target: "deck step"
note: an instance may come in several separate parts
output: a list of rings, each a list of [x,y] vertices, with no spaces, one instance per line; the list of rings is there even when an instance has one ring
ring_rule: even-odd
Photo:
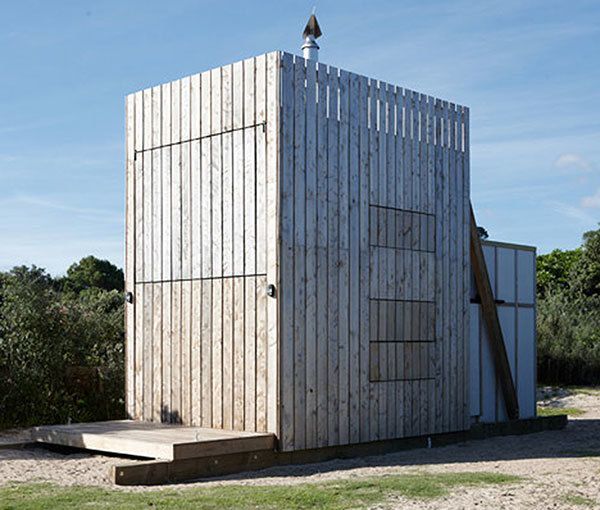
[[[275,435],[268,433],[234,431],[136,421],[132,420],[111,421],[35,427],[32,431],[32,441],[81,448],[91,450],[156,459],[175,460],[198,458],[210,456],[266,450],[273,450],[275,446]]]

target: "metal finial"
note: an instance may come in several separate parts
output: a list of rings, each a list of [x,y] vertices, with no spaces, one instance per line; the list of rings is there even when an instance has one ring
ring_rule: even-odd
[[[319,47],[315,40],[323,35],[313,10],[313,13],[310,17],[303,32],[304,43],[302,47],[304,58],[317,61],[318,59],[318,53]]]
[[[313,9],[313,13],[310,17],[303,32],[303,37],[306,38],[310,35],[313,35],[315,39],[319,38],[322,34],[321,30],[316,17]]]

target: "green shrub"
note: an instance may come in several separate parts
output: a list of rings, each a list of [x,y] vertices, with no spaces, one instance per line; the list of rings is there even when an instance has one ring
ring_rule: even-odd
[[[60,286],[43,269],[35,267],[19,267],[0,275],[0,428],[72,421],[100,420],[123,417],[124,371],[123,355],[124,345],[124,316],[122,294],[118,291],[89,286],[78,292],[72,290],[63,292]]]
[[[584,233],[584,242],[582,248],[568,252],[553,251],[549,254],[538,257],[538,292],[537,315],[538,353],[538,379],[541,383],[564,385],[600,385],[600,230]]]

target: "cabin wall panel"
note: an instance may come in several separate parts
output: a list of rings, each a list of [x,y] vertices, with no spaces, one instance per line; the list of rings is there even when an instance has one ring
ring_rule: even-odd
[[[127,178],[126,290],[133,293],[133,302],[127,304],[127,409],[130,416],[139,419],[242,430],[276,431],[278,424],[277,314],[273,313],[274,299],[266,296],[268,283],[277,284],[277,258],[272,255],[278,234],[275,214],[278,202],[278,143],[279,53],[272,53],[189,77],[133,94],[127,98]]]
[[[282,413],[280,443],[283,450],[314,448],[468,428],[468,360],[469,304],[463,293],[468,292],[469,273],[467,225],[469,164],[464,135],[468,120],[468,109],[291,55],[283,54],[281,76],[281,180],[280,203],[281,261],[279,294],[281,367],[286,376],[280,379]]]

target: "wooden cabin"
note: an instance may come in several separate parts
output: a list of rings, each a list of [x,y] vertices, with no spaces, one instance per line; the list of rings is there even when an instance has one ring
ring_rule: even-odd
[[[462,430],[470,427],[469,394],[469,111],[465,107],[282,52],[273,52],[138,92],[127,97],[127,221],[126,288],[132,294],[127,309],[127,411],[135,419],[215,428],[275,433],[282,450],[296,450]]]
[[[282,52],[272,52],[131,94],[126,101],[127,151],[126,289],[130,294],[127,306],[126,397],[128,414],[136,420],[275,434],[281,452],[467,430],[478,417],[470,405],[473,370],[468,357],[473,348],[470,314],[471,301],[469,151],[469,111],[466,107]]]

